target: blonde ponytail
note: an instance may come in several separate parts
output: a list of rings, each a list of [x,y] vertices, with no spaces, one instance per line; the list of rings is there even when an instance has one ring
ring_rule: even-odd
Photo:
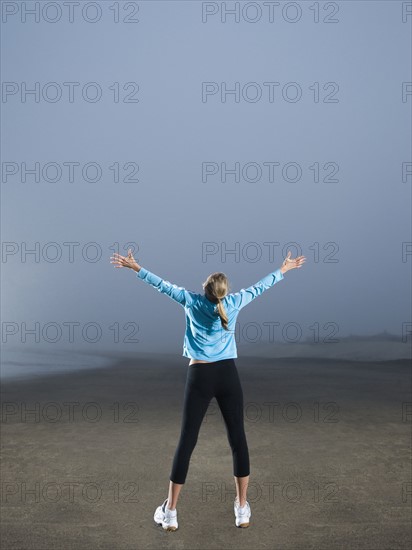
[[[225,309],[220,299],[218,299],[217,310],[217,312],[221,320],[222,325],[224,329],[228,331],[229,330],[228,325],[228,317],[227,317]]]
[[[229,288],[229,284],[227,278],[225,274],[221,272],[216,272],[211,274],[203,284],[206,296],[208,296],[211,301],[217,303],[217,307],[216,311],[220,318],[223,328],[228,331],[229,330],[228,323],[228,319],[223,303],[220,301],[227,295]]]

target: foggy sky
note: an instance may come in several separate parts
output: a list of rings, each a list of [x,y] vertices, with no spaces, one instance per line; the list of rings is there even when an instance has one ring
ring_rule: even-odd
[[[411,89],[401,85],[411,81],[411,15],[402,20],[402,2],[337,2],[338,13],[322,9],[316,24],[310,2],[298,2],[302,17],[295,22],[292,8],[282,19],[281,8],[275,8],[273,23],[261,2],[262,18],[252,24],[253,8],[237,24],[229,14],[225,24],[221,19],[222,2],[212,2],[203,9],[220,10],[202,23],[202,2],[138,2],[137,23],[114,23],[110,3],[101,0],[102,18],[91,24],[77,15],[71,24],[66,13],[57,23],[22,21],[20,12],[2,23],[2,204],[1,208],[2,256],[2,317],[3,345],[24,346],[21,332],[40,323],[39,346],[154,351],[173,351],[181,355],[185,324],[183,308],[138,279],[131,270],[113,268],[108,259],[119,242],[122,255],[127,242],[137,243],[136,260],[145,268],[175,284],[199,293],[209,272],[225,271],[233,292],[248,287],[279,267],[288,250],[308,258],[303,268],[286,273],[285,278],[239,313],[240,326],[253,323],[262,330],[262,340],[268,340],[267,323],[279,323],[274,339],[282,341],[282,327],[291,322],[301,327],[302,339],[313,335],[317,323],[323,339],[337,326],[335,337],[388,331],[401,336],[403,323],[411,323],[411,175],[402,177],[402,163],[411,163]],[[24,103],[21,98],[22,86],[33,89],[37,81],[44,92],[44,84],[57,82],[63,97],[55,102],[28,94]],[[85,101],[78,90],[91,81],[99,84],[104,93],[98,102]],[[85,181],[80,168],[94,162],[103,170],[100,181]],[[94,344],[80,334],[86,323],[99,324],[102,334]],[[41,171],[50,162],[62,169],[61,181],[45,181]],[[118,162],[121,180],[138,165],[137,182],[113,181]],[[61,328],[62,338],[54,343],[52,326],[48,338],[41,333],[47,322]],[[31,168],[40,163],[40,181],[29,174],[22,180],[22,162]],[[240,182],[229,173],[223,182],[222,163],[231,169],[240,164]],[[240,89],[239,103],[229,93],[222,102],[222,88],[233,89],[238,81]],[[68,162],[79,163],[72,182],[68,181]],[[71,103],[64,82],[77,82]],[[67,323],[76,323],[74,343],[69,342]],[[218,93],[202,96],[202,82]],[[124,341],[137,325],[136,342]],[[5,324],[18,332],[5,338]],[[37,246],[40,254],[21,253]],[[138,97],[138,102],[124,102],[124,97]],[[117,88],[119,82],[119,102],[112,101]],[[327,14],[339,22],[324,23]],[[269,165],[273,167],[274,182],[269,179]],[[303,94],[294,102],[296,88]],[[238,245],[239,254],[227,254]],[[313,179],[319,165],[319,182]],[[102,256],[92,261],[96,249]]]

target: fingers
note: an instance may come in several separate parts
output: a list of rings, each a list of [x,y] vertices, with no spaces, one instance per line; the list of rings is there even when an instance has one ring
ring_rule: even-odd
[[[132,257],[132,251],[130,248],[128,251],[128,256],[123,256],[115,252],[111,258],[117,260],[117,261],[126,260],[126,261]]]
[[[109,259],[114,259],[115,261],[116,262],[127,261],[127,257],[121,256],[120,254],[116,253],[114,253],[112,257]]]
[[[302,267],[305,262],[306,258],[303,256],[301,256],[295,260],[295,267],[299,269],[300,268]]]
[[[293,259],[295,260],[290,259],[287,257],[285,261],[286,262],[288,263],[290,269],[301,268],[305,262],[307,260],[306,259],[303,255]]]
[[[291,251],[288,251],[287,256],[286,255],[285,261],[299,261],[307,259],[303,256],[303,255],[291,260],[290,259],[291,255]]]
[[[300,258],[292,259],[286,258],[284,262],[285,263],[286,263],[289,265],[294,265],[303,264],[305,261],[305,259],[298,259]]]
[[[127,258],[120,255],[121,254],[116,253],[115,252],[111,258],[110,256],[110,260],[114,260],[109,263],[115,264],[114,267],[118,268],[127,267]]]

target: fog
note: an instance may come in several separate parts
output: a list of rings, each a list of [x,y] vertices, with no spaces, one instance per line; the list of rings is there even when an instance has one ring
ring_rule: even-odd
[[[93,353],[156,352],[181,354],[185,327],[184,308],[137,278],[131,270],[114,268],[109,259],[114,250],[124,254],[130,245],[141,266],[171,282],[198,293],[209,272],[226,272],[233,292],[249,286],[279,267],[288,251],[308,258],[303,268],[285,273],[285,278],[239,313],[239,346],[253,345],[253,354],[270,343],[317,343],[321,356],[332,339],[390,333],[404,346],[410,346],[411,314],[411,110],[412,98],[410,16],[405,2],[339,2],[336,14],[322,4],[317,14],[309,2],[297,2],[300,11],[254,3],[245,11],[241,1],[237,20],[228,13],[225,22],[221,2],[139,2],[136,14],[121,2],[117,16],[108,2],[99,1],[100,18],[93,23],[94,11],[74,12],[72,21],[64,10],[56,23],[53,9],[31,16],[3,11],[2,58],[2,301],[2,350],[88,350]]]

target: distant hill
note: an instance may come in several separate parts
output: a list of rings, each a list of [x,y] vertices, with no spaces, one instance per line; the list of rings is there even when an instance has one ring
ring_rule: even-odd
[[[403,343],[401,337],[385,331],[374,335],[350,335],[346,337],[336,337],[337,342],[325,343],[321,341],[317,343],[310,341],[295,343],[273,342],[237,343],[238,356],[273,357],[332,358],[359,361],[382,361],[402,359],[412,360],[412,343],[410,335]]]

